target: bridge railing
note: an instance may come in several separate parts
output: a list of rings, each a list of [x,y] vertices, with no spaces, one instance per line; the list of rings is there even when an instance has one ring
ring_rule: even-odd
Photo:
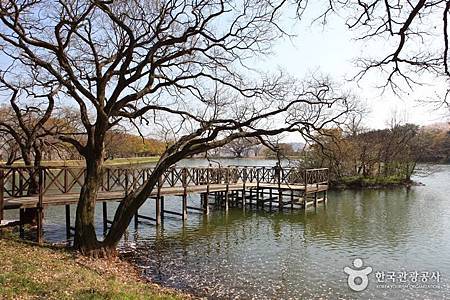
[[[257,183],[263,184],[302,185],[319,185],[328,183],[328,169],[324,168],[316,169],[285,168],[275,167],[261,167],[233,166],[231,167],[175,167],[167,169],[159,180],[161,187],[181,187],[195,185],[228,184]],[[84,184],[85,172],[84,167],[65,167],[0,167],[0,192],[4,197],[22,197],[32,194],[38,194],[40,187],[43,195],[55,194],[78,193]],[[154,171],[153,167],[105,167],[101,182],[100,191],[132,191],[144,184]],[[42,187],[38,183],[42,181]]]

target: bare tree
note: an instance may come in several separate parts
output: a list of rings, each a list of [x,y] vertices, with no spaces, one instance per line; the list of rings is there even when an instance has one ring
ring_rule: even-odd
[[[2,91],[9,94],[9,108],[6,107],[4,117],[0,122],[0,130],[12,138],[20,150],[21,158],[24,162],[25,166],[39,166],[41,163],[43,146],[44,142],[42,141],[48,134],[44,127],[45,123],[50,119],[54,106],[54,102],[53,97],[49,96],[47,103],[27,102],[22,108],[19,102],[20,95],[22,91],[19,88],[5,82],[1,73],[0,86]],[[29,177],[28,194],[31,195],[38,193],[38,187],[36,178],[34,172],[30,171]],[[45,106],[44,110],[40,106]]]
[[[20,155],[20,150],[18,146],[8,133],[2,130],[0,130],[0,160],[2,160],[6,165],[10,165],[21,158]]]
[[[380,88],[390,88],[396,93],[406,91],[425,83],[424,77],[431,78],[434,82],[441,81],[444,87],[443,92],[438,90],[428,101],[443,104],[450,108],[448,98],[450,91],[448,83],[450,79],[450,73],[448,64],[449,56],[448,20],[450,7],[450,1],[433,1],[421,0],[413,1],[381,0],[352,0],[348,1],[332,0],[322,1],[322,13],[317,16],[316,21],[326,24],[331,15],[336,14],[343,16],[349,29],[356,33],[356,40],[378,43],[383,46],[382,53],[377,53],[376,57],[363,57],[357,58],[357,64],[360,68],[354,79],[358,80],[371,71],[376,71],[386,79]],[[298,15],[301,16],[307,7],[308,1],[304,0],[297,0],[298,8]]]
[[[86,161],[86,174],[77,208],[74,246],[86,255],[101,256],[114,255],[116,246],[138,208],[145,202],[160,177],[166,169],[183,158],[219,147],[239,138],[263,138],[289,131],[300,131],[304,136],[338,121],[348,109],[345,95],[341,95],[332,89],[326,80],[313,80],[301,83],[283,76],[262,74],[247,66],[247,62],[270,51],[271,43],[284,33],[278,24],[279,10],[285,1],[252,0],[246,1],[147,1],[142,0],[120,1],[44,1],[30,0],[16,1],[0,1],[0,39],[3,43],[2,50],[13,62],[16,72],[22,70],[39,72],[39,79],[45,87],[61,85],[59,99],[76,102],[86,134],[86,140],[81,141],[68,135],[60,135],[62,140],[73,144]],[[98,240],[94,228],[94,211],[103,170],[106,133],[125,120],[134,124],[139,129],[147,125],[149,129],[164,128],[173,142],[162,155],[148,181],[121,201],[109,231],[102,241]]]
[[[234,140],[233,141],[227,144],[224,148],[236,157],[240,158],[243,157],[248,157],[250,151],[255,145],[260,143],[258,139],[256,138],[251,139],[249,138],[242,138]]]

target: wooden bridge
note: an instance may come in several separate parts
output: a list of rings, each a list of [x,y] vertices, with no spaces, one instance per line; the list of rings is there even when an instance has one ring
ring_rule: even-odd
[[[286,209],[304,208],[322,202],[326,202],[328,186],[328,169],[304,169],[294,168],[234,166],[232,167],[200,167],[170,168],[160,177],[157,185],[148,199],[155,202],[155,216],[147,216],[135,213],[135,227],[143,220],[155,222],[157,226],[163,222],[165,214],[176,215],[186,221],[189,209],[208,214],[210,205],[213,204],[226,210],[231,206],[277,209]],[[23,218],[25,209],[35,208],[37,219],[37,239],[42,242],[43,211],[45,207],[60,205],[64,205],[66,209],[66,230],[68,239],[73,229],[70,223],[70,205],[77,204],[80,190],[84,180],[85,168],[77,167],[0,167],[0,225],[5,226],[13,224],[19,225],[21,234],[23,234]],[[127,194],[141,186],[153,172],[152,167],[105,167],[97,202],[102,202],[103,228],[106,233],[110,224],[107,213],[107,203],[111,201],[121,201]],[[171,211],[164,208],[164,196],[180,196],[180,211]],[[19,210],[21,218],[17,221],[4,221],[4,210]],[[188,194],[200,195],[200,207],[190,206],[188,202]],[[37,184],[37,194],[28,196],[32,176]]]

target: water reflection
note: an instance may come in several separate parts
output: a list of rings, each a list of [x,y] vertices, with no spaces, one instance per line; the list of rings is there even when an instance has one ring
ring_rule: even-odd
[[[370,298],[449,298],[450,258],[450,204],[448,200],[450,176],[450,166],[443,166],[441,171],[421,180],[427,185],[409,189],[400,189],[330,192],[327,206],[320,205],[305,211],[258,211],[238,208],[232,209],[228,212],[214,211],[208,216],[193,212],[189,214],[188,221],[184,223],[178,218],[166,218],[162,227],[140,226],[137,231],[131,226],[122,244],[123,249],[133,250],[135,260],[148,278],[166,285],[184,289],[210,298],[279,299],[323,298],[327,299]],[[443,289],[381,289],[376,287],[374,273],[369,276],[370,283],[367,290],[360,293],[352,292],[347,286],[343,267],[351,265],[353,258],[363,258],[366,265],[372,266],[374,270],[393,271],[440,271]],[[55,241],[64,236],[63,207],[47,211],[46,238]],[[166,204],[167,209],[176,210],[181,208],[179,198],[168,197]],[[141,208],[141,213],[150,215],[154,213],[154,208],[150,201]],[[199,197],[191,194],[190,205],[199,205]],[[101,219],[98,218],[99,236],[101,233]],[[110,210],[116,209],[111,205]]]
[[[425,187],[415,187],[409,191],[402,189],[331,192],[327,206],[306,211],[262,212],[234,209],[228,213],[216,212],[208,217],[201,216],[179,230],[163,229],[156,235],[139,238],[136,260],[138,264],[146,268],[145,274],[154,280],[168,285],[193,291],[214,298],[266,298],[270,299],[329,298],[364,298],[397,297],[444,298],[449,296],[448,288],[419,290],[415,289],[392,290],[380,289],[373,284],[364,292],[356,293],[349,290],[343,270],[356,257],[362,258],[376,270],[411,270],[424,271],[439,270],[443,276],[441,284],[445,286],[448,282],[445,275],[450,276],[450,254],[448,218],[450,207],[446,197],[448,190],[444,192],[435,178],[430,177]],[[448,168],[440,176],[449,177]],[[435,192],[438,184],[441,191]]]

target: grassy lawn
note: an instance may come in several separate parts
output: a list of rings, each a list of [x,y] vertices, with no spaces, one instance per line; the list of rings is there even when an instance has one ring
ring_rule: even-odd
[[[154,156],[156,157],[143,157],[121,158],[109,159],[105,161],[105,166],[124,166],[138,164],[154,163],[158,161],[160,157]],[[44,166],[51,166],[55,167],[68,166],[84,166],[84,160],[53,160],[51,161],[43,161],[42,164]],[[19,166],[23,165],[23,162],[19,161],[12,164],[15,166]],[[0,165],[3,163],[0,161]]]
[[[0,240],[0,299],[185,299],[189,297],[141,280],[137,271],[128,263],[118,260],[94,260],[78,256],[69,251],[48,246],[39,246],[7,237]]]

